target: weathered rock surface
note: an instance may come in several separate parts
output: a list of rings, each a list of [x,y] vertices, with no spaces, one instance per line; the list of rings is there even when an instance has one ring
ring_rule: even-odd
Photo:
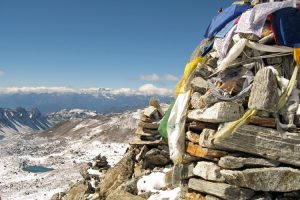
[[[131,150],[127,152],[127,153],[114,167],[108,170],[100,184],[97,189],[101,198],[105,198],[119,186],[123,183],[129,180],[129,179],[132,175],[134,171],[133,169],[134,167],[134,162],[133,162],[135,155],[133,150]]]
[[[202,93],[202,95],[206,93],[208,86],[207,81],[201,77],[195,77],[191,82],[191,86],[194,92],[199,92],[200,96]]]
[[[210,129],[217,130],[219,125],[214,123],[203,122],[199,122],[193,121],[192,123],[188,124],[188,130],[198,133],[200,133],[205,129]]]
[[[139,196],[134,195],[127,192],[121,191],[117,191],[112,193],[108,196],[107,196],[106,200],[121,200],[119,199],[126,200],[145,200],[145,199]]]
[[[150,118],[155,118],[155,115],[159,113],[158,112],[157,108],[154,107],[154,106],[151,106],[147,107],[144,111],[144,115]]]
[[[140,135],[144,135],[149,136],[156,135],[158,134],[158,130],[156,129],[145,128],[141,127],[137,127],[136,132],[136,134]]]
[[[218,102],[213,105],[205,110],[197,109],[193,110],[188,113],[188,118],[192,120],[208,122],[217,123],[233,121],[238,119],[244,114],[244,110],[243,107],[236,103],[232,102]]]
[[[275,120],[274,118],[270,118],[255,116],[251,116],[249,122],[250,124],[266,127],[275,128],[276,126]]]
[[[164,166],[170,162],[169,155],[168,153],[155,148],[154,148],[150,150],[145,154],[144,163],[143,167],[146,168],[153,168],[157,166]]]
[[[189,180],[188,187],[191,189],[204,193],[212,195],[219,197],[223,199],[234,200],[249,199],[255,194],[252,190],[241,188],[227,184],[223,183],[216,183],[198,179],[192,178]]]
[[[220,198],[210,195],[206,195],[205,198],[205,200],[222,200]]]
[[[63,198],[65,199],[63,200],[85,200],[86,198],[85,199],[85,194],[86,194],[88,190],[88,186],[84,184],[82,183],[84,182],[78,182],[78,183],[72,186],[71,188]]]
[[[193,192],[194,193],[189,193],[189,192],[185,194],[185,200],[206,200],[205,196],[201,194]]]
[[[199,141],[200,135],[196,133],[194,133],[190,131],[189,130],[186,134],[186,138],[190,141],[194,143],[198,143]]]
[[[219,166],[211,162],[201,161],[199,162],[198,162],[196,166],[193,170],[193,174],[202,178],[206,180],[218,182],[224,182],[225,180],[223,176],[222,178],[221,172],[220,174],[221,169]]]
[[[195,166],[192,162],[192,164],[179,164],[174,166],[172,176],[173,180],[172,181],[174,186],[174,182],[176,183],[180,183],[181,179],[182,180],[188,179],[194,176],[193,171],[193,170]],[[176,179],[178,180],[175,180]]]
[[[157,110],[161,118],[163,115],[164,117],[164,113],[158,101],[155,97],[152,97],[149,102],[149,105],[155,107]]]
[[[275,167],[279,165],[280,163],[276,161],[269,160],[261,158],[247,157],[249,158],[239,157],[230,156],[226,156],[219,159],[218,165],[226,169],[236,169],[246,167]]]
[[[248,104],[248,107],[252,109],[263,110],[271,112],[276,112],[277,110],[277,105],[279,98],[276,78],[271,69],[265,68],[263,68],[258,71],[255,77],[251,91]]]
[[[209,76],[210,75],[214,72],[214,69],[211,67],[205,64],[201,63],[200,62],[195,70],[195,76],[199,76],[204,77],[204,78]]]
[[[150,129],[157,129],[159,127],[159,123],[157,122],[148,123],[141,121],[139,121],[138,124],[139,127]]]
[[[191,105],[194,109],[199,109],[201,108],[200,105],[201,94],[198,92],[194,92],[191,96],[191,101],[190,99]]]
[[[186,152],[193,156],[199,157],[202,158],[209,158],[207,159],[219,158],[227,154],[226,152],[217,150],[210,149],[201,147],[201,146],[193,144],[194,143],[189,142],[187,146],[187,148]]]
[[[89,176],[88,171],[88,169],[91,167],[86,163],[85,163],[81,165],[79,171],[79,172],[84,179],[88,179]]]
[[[138,161],[142,161],[140,160],[144,159],[145,155],[149,150],[147,146],[145,145],[144,145],[136,156],[136,160]]]
[[[55,194],[51,197],[51,199],[49,200],[61,200],[66,194],[64,192],[60,192]]]
[[[201,146],[218,149],[224,149],[244,152],[262,156],[263,157],[273,160],[293,165],[300,167],[300,137],[298,133],[288,133],[290,132],[282,133],[277,131],[273,129],[260,127],[251,125],[245,125],[237,129],[231,137],[225,140],[220,141],[216,140],[212,141],[214,133],[213,131],[209,131],[202,133],[200,138]]]
[[[225,170],[221,170],[221,173],[224,177],[227,183],[241,187],[245,187],[250,188],[256,191],[262,191],[283,192],[287,192],[300,190],[300,171],[292,168],[284,167],[279,167],[275,168],[258,168],[248,169],[241,171]]]

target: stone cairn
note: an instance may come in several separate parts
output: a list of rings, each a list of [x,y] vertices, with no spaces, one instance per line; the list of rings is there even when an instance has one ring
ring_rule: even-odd
[[[183,116],[185,125],[184,155],[181,162],[173,164],[170,158],[168,142],[162,139],[158,133],[159,122],[165,115],[156,99],[151,99],[149,107],[144,110],[137,127],[137,137],[131,141],[130,148],[122,160],[114,167],[109,169],[95,190],[96,197],[91,199],[123,199],[138,200],[147,199],[152,193],[138,194],[137,183],[142,176],[157,171],[161,172],[165,168],[172,168],[166,174],[166,189],[181,187],[181,197],[176,199],[197,200],[283,200],[295,200],[300,198],[300,121],[299,94],[300,82],[297,74],[296,83],[289,88],[293,79],[296,65],[293,55],[293,49],[286,47],[286,53],[273,55],[277,48],[285,49],[277,46],[268,18],[263,28],[261,37],[248,33],[236,33],[231,37],[227,56],[235,59],[221,58],[215,47],[204,54],[213,39],[204,39],[191,55],[191,61],[200,56],[204,57],[204,62],[199,62],[186,81],[186,91],[190,91],[189,105],[186,116]],[[235,48],[235,44],[244,44],[243,48]],[[257,4],[265,1],[251,1]],[[232,129],[231,124],[239,125]],[[249,1],[240,1],[246,3]]]
[[[160,168],[172,163],[169,157],[169,149],[166,140],[163,140],[158,131],[160,121],[164,115],[164,112],[156,98],[152,97],[150,100],[149,105],[140,115],[140,119],[138,122],[136,132],[137,137],[133,139],[130,143],[131,147],[135,149],[135,157],[134,176],[139,177],[143,175],[148,174],[155,168]]]

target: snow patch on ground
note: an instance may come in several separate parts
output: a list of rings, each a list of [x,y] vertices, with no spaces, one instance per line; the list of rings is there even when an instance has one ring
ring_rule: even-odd
[[[61,192],[68,188],[71,183],[82,178],[79,173],[79,167],[82,163],[91,161],[96,156],[100,154],[107,157],[108,163],[112,166],[116,164],[123,156],[128,146],[127,144],[117,143],[102,143],[99,141],[95,141],[91,143],[79,141],[75,141],[69,143],[61,153],[55,153],[40,157],[29,155],[16,156],[8,155],[0,158],[0,197],[4,200],[33,200],[50,199],[52,195],[58,192]],[[54,170],[46,173],[32,173],[21,170],[21,164],[24,160],[32,165],[40,165],[45,167],[54,168]]]

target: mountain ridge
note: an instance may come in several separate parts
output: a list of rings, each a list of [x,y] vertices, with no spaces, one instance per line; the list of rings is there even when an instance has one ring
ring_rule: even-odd
[[[25,110],[27,109],[20,107],[18,107],[14,109],[8,108],[0,108],[0,134],[3,134],[1,138],[3,139],[6,136],[12,135],[15,133],[19,133],[21,134],[41,131],[51,127],[52,123],[48,120],[46,116],[42,115],[38,108],[33,108],[29,110]]]
[[[11,90],[6,92],[0,89],[0,106],[11,108],[21,106],[27,109],[34,107],[38,107],[43,114],[55,112],[64,109],[71,109],[75,108],[93,110],[103,114],[127,111],[145,107],[148,103],[149,99],[152,95],[145,93],[136,93],[129,89],[117,90],[113,90],[106,88],[82,90],[74,91],[63,88],[63,90],[49,90],[51,91],[43,90],[30,90],[19,88],[23,90]],[[155,95],[162,103],[169,103],[172,98],[167,92],[166,95]]]

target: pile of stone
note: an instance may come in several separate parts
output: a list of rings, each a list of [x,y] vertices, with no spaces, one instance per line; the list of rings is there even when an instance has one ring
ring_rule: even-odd
[[[137,138],[133,139],[130,143],[131,147],[134,151],[135,155],[134,162],[134,169],[133,178],[138,179],[145,175],[149,175],[151,172],[158,172],[163,170],[167,165],[170,169],[172,163],[170,159],[169,150],[168,146],[167,141],[160,136],[158,130],[160,122],[164,115],[164,112],[158,101],[155,97],[150,98],[149,106],[140,114],[140,121],[138,121],[136,132]],[[152,193],[144,194],[144,197],[148,195],[148,196]]]
[[[83,178],[83,180],[77,182],[72,185],[68,191],[55,194],[51,199],[52,200],[66,200],[83,199],[94,200],[99,199],[99,195],[100,194],[96,193],[96,189],[99,185],[99,184],[102,180],[104,178],[105,174],[110,167],[105,156],[101,156],[101,154],[97,156],[90,162],[82,164],[79,171],[81,175]]]
[[[186,199],[295,199],[300,199],[300,156],[299,149],[300,145],[299,124],[300,113],[299,104],[299,91],[300,85],[299,72],[297,75],[296,84],[291,88],[291,92],[283,106],[279,106],[285,91],[292,79],[292,74],[297,67],[293,56],[293,48],[289,53],[274,55],[274,52],[259,50],[251,48],[255,45],[266,48],[278,47],[270,26],[270,22],[267,18],[261,37],[253,34],[236,33],[232,37],[230,47],[241,40],[248,41],[251,45],[246,45],[239,55],[231,62],[224,65],[226,58],[221,58],[216,45],[204,56],[206,61],[199,63],[195,71],[190,77],[189,87],[191,91],[190,103],[186,120],[186,153],[198,160],[175,165],[173,173],[173,183],[187,184],[189,189],[186,195]],[[203,40],[194,52],[191,59],[203,54],[207,47],[215,38]],[[227,131],[225,135],[220,135],[228,126],[243,121],[240,125]],[[247,117],[247,110],[254,113]],[[235,53],[229,49],[228,54]]]
[[[137,136],[137,140],[146,141],[157,141],[161,139],[161,138],[158,132],[159,123],[163,116],[164,116],[164,112],[161,107],[158,101],[154,96],[150,100],[149,105],[140,115],[140,119],[137,126],[136,132]]]
[[[300,199],[300,122],[299,91],[300,85],[298,69],[294,60],[293,49],[286,46],[278,46],[275,41],[270,19],[261,17],[266,21],[256,25],[262,25],[262,32],[260,36],[250,33],[243,33],[242,26],[238,31],[234,25],[223,40],[213,37],[203,40],[193,53],[191,58],[192,62],[197,57],[202,57],[194,70],[187,69],[192,72],[180,83],[185,85],[180,91],[186,94],[190,94],[189,104],[186,116],[181,116],[186,130],[177,137],[169,137],[168,143],[162,139],[158,132],[159,123],[165,114],[156,99],[152,98],[148,106],[141,115],[136,132],[137,137],[130,142],[131,146],[124,158],[113,168],[109,169],[100,183],[96,186],[95,193],[99,199],[131,199],[135,200],[150,199],[170,199],[165,197],[159,198],[153,198],[153,194],[158,193],[160,189],[165,189],[172,193],[173,189],[180,188],[181,196],[172,199],[201,200],[241,200],[245,199],[258,200],[285,200]],[[139,182],[146,180],[144,175],[150,175],[159,172],[165,178],[163,186],[149,191],[145,189],[139,191]],[[167,144],[185,144],[183,157],[172,163],[170,159],[170,154],[174,149]],[[262,5],[271,10],[277,6],[281,8],[286,7],[290,8],[292,4],[288,1],[276,2]],[[262,9],[256,6],[265,1],[255,1],[252,6],[247,7],[247,12]],[[237,4],[250,4],[250,1],[241,1]],[[226,45],[227,51],[223,51]],[[153,184],[157,184],[154,179]]]

